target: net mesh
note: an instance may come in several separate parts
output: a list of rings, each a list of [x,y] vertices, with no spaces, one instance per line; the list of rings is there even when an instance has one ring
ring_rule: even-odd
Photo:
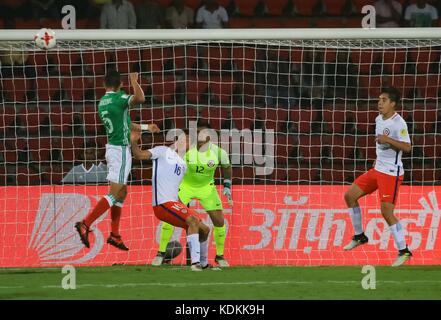
[[[329,252],[352,233],[349,219],[338,220],[338,215],[347,216],[342,199],[347,186],[358,176],[370,168],[375,158],[375,118],[378,114],[376,106],[381,87],[393,85],[402,92],[402,105],[397,110],[407,122],[413,145],[412,152],[403,156],[405,175],[401,204],[410,212],[420,201],[413,195],[425,196],[440,183],[441,131],[439,99],[440,95],[441,40],[390,40],[182,41],[59,41],[56,49],[45,51],[37,50],[32,43],[0,41],[2,110],[0,132],[0,183],[3,187],[3,234],[21,240],[6,243],[0,254],[0,265],[53,263],[66,261],[93,261],[97,264],[149,262],[156,252],[157,222],[151,213],[149,188],[151,173],[150,164],[134,160],[130,181],[132,188],[122,221],[122,233],[135,248],[128,257],[104,249],[91,259],[81,260],[82,248],[74,243],[77,239],[70,229],[63,229],[78,214],[83,214],[75,197],[68,201],[54,200],[44,208],[46,195],[83,194],[90,202],[90,209],[98,197],[107,193],[106,182],[72,186],[63,183],[62,179],[76,165],[82,163],[88,148],[97,149],[97,160],[104,162],[106,135],[95,108],[104,93],[103,78],[108,70],[115,69],[122,73],[125,91],[130,92],[128,72],[139,72],[141,85],[146,95],[146,102],[130,111],[132,121],[140,123],[156,122],[163,131],[156,135],[143,134],[143,145],[147,147],[164,144],[168,129],[188,127],[190,122],[209,123],[212,128],[228,133],[228,151],[233,162],[234,207],[225,207],[230,232],[227,238],[226,254],[237,264],[352,264],[374,257],[378,263],[383,263],[394,253],[392,241],[384,244],[387,229],[368,217],[379,205],[376,199],[366,200],[365,225],[372,224],[373,235],[378,231],[378,241],[361,253],[345,256]],[[271,155],[263,160],[254,155],[260,139],[267,141],[264,151]],[[437,225],[419,221],[416,228],[425,236]],[[59,207],[71,206],[72,216],[59,221],[60,216],[68,214]],[[302,210],[312,210],[307,223],[300,221]],[[34,242],[40,232],[47,241],[38,247]],[[429,252],[421,261],[437,261],[437,255]],[[231,143],[238,131],[241,136],[237,145]],[[259,137],[260,132],[274,133],[274,137]],[[271,168],[264,175],[257,169],[265,166]],[[285,207],[298,213],[293,220]],[[35,259],[25,260],[30,251],[34,252]],[[327,221],[329,212],[337,221]],[[381,244],[384,255],[376,253]],[[64,226],[48,231],[58,223]],[[236,248],[242,252],[233,258]],[[248,128],[252,138],[247,140]],[[249,232],[248,240],[242,233]]]

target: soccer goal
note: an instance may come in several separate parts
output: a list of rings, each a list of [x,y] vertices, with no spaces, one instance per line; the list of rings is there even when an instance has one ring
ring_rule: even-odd
[[[361,200],[363,225],[370,240],[369,244],[351,252],[344,252],[342,246],[354,233],[342,195],[355,178],[372,167],[375,156],[375,118],[378,114],[377,103],[381,87],[396,86],[403,96],[398,111],[407,122],[413,146],[412,152],[404,156],[405,181],[400,190],[396,211],[407,231],[406,240],[414,255],[413,264],[441,264],[441,238],[439,234],[441,190],[441,141],[440,68],[441,36],[437,28],[410,29],[350,29],[156,30],[56,30],[57,46],[47,52],[36,48],[32,40],[36,30],[1,30],[0,36],[1,79],[0,154],[0,267],[77,265],[149,264],[157,253],[160,223],[153,214],[151,204],[151,163],[134,161],[121,221],[121,233],[131,251],[122,252],[104,243],[111,227],[109,214],[100,219],[93,228],[91,249],[84,249],[72,224],[84,217],[109,189],[100,168],[91,166],[104,161],[105,131],[97,115],[97,103],[104,93],[103,78],[110,69],[117,69],[124,77],[124,91],[129,92],[128,72],[138,72],[146,97],[145,103],[129,111],[132,121],[138,123],[156,122],[162,130],[159,134],[142,134],[143,148],[166,144],[170,129],[208,124],[219,133],[218,142],[229,154],[233,169],[233,206],[222,196],[227,227],[225,256],[232,265],[334,265],[389,264],[396,255],[393,239],[380,213],[376,193]],[[211,227],[211,222],[199,203],[195,200],[192,204]],[[74,179],[65,179],[71,169],[80,165]],[[182,232],[175,229],[174,240],[185,241]],[[174,259],[174,263],[184,263],[184,254]],[[213,241],[210,245],[210,262],[215,253]],[[222,179],[217,175],[220,193]]]

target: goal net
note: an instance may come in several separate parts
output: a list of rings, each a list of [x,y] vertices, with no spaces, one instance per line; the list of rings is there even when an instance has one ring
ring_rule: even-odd
[[[121,252],[105,243],[110,230],[110,213],[101,217],[93,227],[91,249],[84,249],[72,225],[84,217],[109,190],[101,171],[90,164],[104,162],[106,135],[97,113],[97,103],[104,93],[103,78],[109,70],[116,69],[123,75],[124,91],[129,92],[128,72],[139,72],[146,102],[129,110],[133,123],[157,123],[162,131],[158,134],[143,133],[142,140],[144,149],[164,144],[171,129],[209,123],[219,134],[219,144],[228,152],[233,169],[233,206],[222,196],[227,228],[225,256],[232,265],[320,265],[389,264],[396,255],[393,239],[379,210],[380,204],[376,193],[361,199],[364,229],[370,240],[369,244],[351,252],[341,249],[354,233],[342,195],[355,178],[372,167],[375,156],[375,118],[378,114],[377,102],[381,87],[394,86],[402,93],[402,102],[397,110],[407,122],[413,146],[411,153],[404,155],[405,178],[398,197],[396,212],[406,230],[406,240],[414,255],[413,264],[441,264],[441,241],[439,233],[441,189],[440,58],[441,40],[429,30],[347,30],[224,30],[217,32],[203,30],[139,32],[120,31],[110,34],[103,31],[58,31],[57,48],[47,51],[37,50],[31,40],[34,32],[30,30],[14,33],[0,32],[1,87],[0,146],[0,267],[24,266],[142,264],[149,264],[158,250],[160,224],[153,214],[151,202],[151,163],[134,161],[121,221],[121,233],[131,251]],[[72,168],[82,164],[88,170],[76,173],[74,180],[66,178]],[[198,201],[190,204],[199,211],[202,219],[213,226]],[[184,232],[176,229],[173,238],[185,244]],[[214,243],[210,241],[210,262],[214,257]],[[185,263],[185,257],[182,253],[173,263]],[[222,192],[220,172],[215,180]]]

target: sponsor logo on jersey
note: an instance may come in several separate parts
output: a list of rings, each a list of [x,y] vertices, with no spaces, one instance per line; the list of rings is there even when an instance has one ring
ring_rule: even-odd
[[[400,136],[402,137],[406,137],[408,134],[406,129],[401,129],[400,132]]]
[[[383,134],[388,136],[390,133],[390,129],[389,128],[385,128],[383,131]]]
[[[213,160],[209,160],[207,164],[209,168],[210,167],[214,167],[215,165],[215,161]]]

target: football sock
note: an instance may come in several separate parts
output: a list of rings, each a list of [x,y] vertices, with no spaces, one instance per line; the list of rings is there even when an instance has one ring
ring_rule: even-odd
[[[214,233],[213,231],[216,247],[216,255],[220,256],[224,254],[224,246],[226,235],[226,227],[224,223],[224,226],[220,227],[214,227]]]
[[[402,250],[406,248],[406,245],[404,235],[404,230],[400,222],[397,222],[397,223],[389,227],[392,233],[396,244],[398,248],[398,250]]]
[[[199,234],[197,233],[195,234],[191,234],[187,236],[187,241],[189,245],[190,249],[191,258],[191,262],[192,264],[201,262],[200,261],[200,249]]]
[[[354,230],[355,235],[359,235],[359,234],[363,233],[362,223],[361,208],[359,207],[355,207],[353,208],[349,208],[349,211],[352,223]]]
[[[89,228],[92,224],[92,223],[108,210],[108,209],[114,205],[115,201],[114,197],[110,194],[105,196],[97,203],[97,204],[92,211],[88,214],[84,220],[84,222]]]
[[[168,244],[172,236],[174,231],[174,227],[172,225],[165,222],[163,222],[161,228],[160,236],[160,240],[159,251],[161,252],[165,252]]]
[[[209,241],[208,239],[203,242],[200,242],[200,262],[203,268],[204,267],[208,265],[208,245]]]
[[[114,205],[114,206],[111,207],[111,231],[114,236],[120,236],[119,232],[119,228],[120,220],[122,209],[123,203],[119,201],[116,201]]]

